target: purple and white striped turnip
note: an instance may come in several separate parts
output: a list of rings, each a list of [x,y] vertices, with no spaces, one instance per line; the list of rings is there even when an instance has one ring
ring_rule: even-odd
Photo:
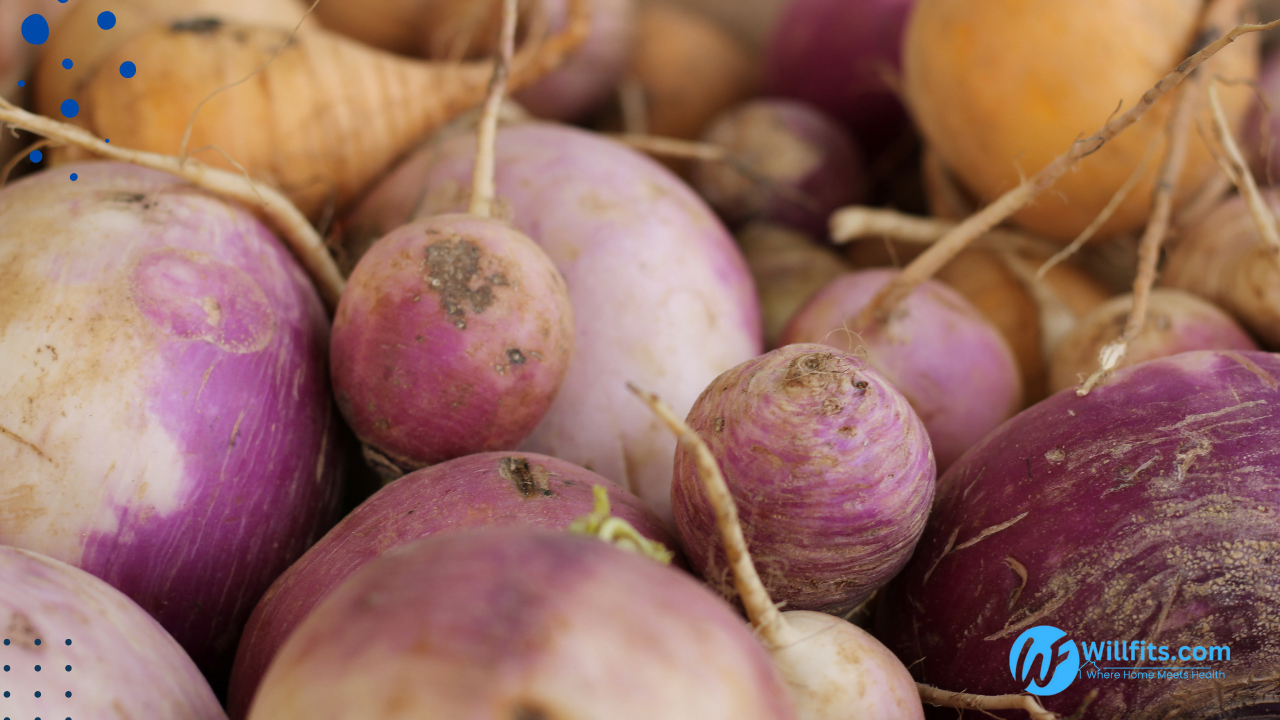
[[[796,717],[785,684],[745,623],[722,600],[684,573],[592,538],[521,528],[444,534],[392,551],[347,580],[296,629],[267,672],[249,715],[250,720],[287,720],[319,717],[440,718],[610,718],[616,720],[788,720]]]
[[[1276,668],[1280,665],[1278,556],[1280,549],[1280,356],[1256,351],[1197,351],[1154,360],[1120,370],[1082,398],[1067,390],[1035,405],[1004,424],[939,479],[935,510],[910,564],[890,586],[878,613],[877,633],[923,681],[978,693],[1017,693],[1026,686],[1010,675],[1010,649],[1023,630],[1043,624],[1060,629],[1077,644],[1079,663],[1085,665],[1088,645],[1121,640],[1136,657],[1139,640],[1170,654],[1143,662],[1096,662],[1094,666],[1207,666],[1223,675],[1166,679],[1077,677],[1061,692],[1041,699],[1047,709],[1065,716],[1075,712],[1088,692],[1100,691],[1087,713],[1098,718],[1263,717],[1274,709]],[[1174,657],[1181,646],[1229,646],[1230,662],[1189,663]],[[1042,678],[1053,674],[1050,667],[1040,667]]]
[[[693,167],[693,185],[732,227],[752,220],[761,220],[793,227],[823,240],[829,236],[828,219],[836,209],[863,201],[866,191],[866,169],[862,153],[845,130],[823,112],[805,103],[779,98],[759,98],[721,113],[702,134],[702,140],[725,150],[726,159],[701,161]]]
[[[856,317],[897,271],[886,269],[873,269],[846,274],[829,283],[796,314],[782,334],[781,343],[823,343],[848,352],[864,353],[871,366],[885,376],[908,400],[927,428],[939,472],[943,471],[967,449],[1017,411],[1022,403],[1022,379],[1013,353],[1000,331],[957,292],[937,281],[925,281],[904,299],[887,322],[867,329],[853,326]]]
[[[21,718],[48,716],[82,718],[181,718],[185,720],[227,720],[207,680],[175,640],[145,611],[123,594],[90,574],[37,553],[0,545],[0,634],[4,639],[0,652],[5,692],[0,702],[0,714]]]
[[[636,493],[669,521],[672,439],[626,391],[625,381],[641,382],[661,390],[679,410],[685,410],[716,375],[761,352],[760,313],[752,281],[741,254],[721,222],[691,189],[660,164],[618,143],[579,129],[532,123],[501,128],[496,142],[496,179],[499,207],[508,208],[513,225],[539,244],[567,280],[574,316],[577,341],[567,378],[547,414],[521,448],[558,457],[602,474]],[[475,136],[457,135],[409,159],[369,196],[365,208],[352,218],[352,227],[376,235],[413,217],[422,197],[421,213],[455,210],[462,204],[474,160]]]
[[[445,532],[492,527],[520,527],[564,530],[575,520],[593,511],[593,486],[607,488],[613,516],[627,522],[642,535],[678,551],[673,535],[641,500],[599,475],[554,458],[528,453],[494,453],[466,456],[413,472],[385,486],[344,518],[270,587],[250,618],[237,650],[227,706],[232,719],[243,719],[264,672],[284,641],[312,610],[350,576],[394,547]]]
[[[686,423],[704,439],[718,462],[737,506],[744,535],[769,596],[789,609],[821,611],[844,615],[858,606],[905,565],[924,527],[934,490],[936,467],[924,426],[903,396],[863,358],[819,344],[791,344],[735,367],[714,380],[694,404]],[[732,600],[736,594],[715,514],[698,473],[694,455],[682,447],[677,450],[671,495],[677,530],[692,566],[718,591]]]
[[[261,222],[242,207],[203,193],[165,173],[115,163],[88,162],[66,165],[25,178],[0,190],[0,519],[0,543],[31,549],[81,568],[118,588],[157,618],[217,685],[229,667],[241,627],[267,586],[330,526],[337,499],[340,452],[346,436],[331,398],[326,370],[328,323],[320,299],[299,264]]]

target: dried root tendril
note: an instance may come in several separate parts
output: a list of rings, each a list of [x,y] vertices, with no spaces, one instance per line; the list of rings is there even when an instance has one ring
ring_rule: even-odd
[[[1063,720],[1061,716],[1045,709],[1033,695],[1015,694],[989,696],[947,691],[921,683],[916,683],[922,702],[935,706],[953,708],[963,710],[968,709],[977,710],[993,717],[990,711],[997,710],[1025,710],[1033,720]],[[1064,720],[1076,720],[1082,717],[1087,708],[1097,696],[1098,692],[1095,688],[1086,696],[1077,711]]]
[[[674,553],[661,543],[645,537],[628,522],[611,514],[611,508],[607,488],[596,484],[593,488],[594,503],[592,512],[574,520],[568,527],[568,532],[595,537],[625,550],[642,555],[668,566],[674,557]]]

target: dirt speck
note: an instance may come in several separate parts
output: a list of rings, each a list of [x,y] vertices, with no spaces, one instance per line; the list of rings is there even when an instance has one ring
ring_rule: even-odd
[[[466,314],[468,310],[476,315],[482,313],[495,301],[493,287],[509,285],[503,273],[495,272],[484,275],[481,269],[483,254],[479,246],[456,235],[451,238],[433,243],[426,248],[425,258],[427,286],[433,291],[439,293],[441,306],[452,323],[461,330],[466,328]]]
[[[514,365],[523,365],[526,361],[526,357],[519,349],[515,348],[507,349],[507,357],[509,362]]]

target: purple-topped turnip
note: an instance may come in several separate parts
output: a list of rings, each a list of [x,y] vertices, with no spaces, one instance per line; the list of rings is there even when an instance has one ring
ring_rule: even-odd
[[[523,527],[563,530],[592,511],[594,486],[606,487],[614,517],[626,522],[643,536],[678,551],[678,546],[669,530],[642,501],[605,478],[556,458],[521,452],[491,453],[462,457],[419,470],[388,484],[349,514],[274,583],[252,614],[238,647],[227,706],[232,719],[244,718],[263,673],[289,635],[321,601],[350,576],[392,548],[445,532],[488,527]]]
[[[340,451],[346,437],[329,393],[325,357],[329,328],[322,302],[301,267],[264,225],[240,206],[208,195],[165,173],[114,163],[86,161],[29,176],[0,190],[0,469],[0,543],[31,549],[83,569],[121,590],[158,619],[218,686],[225,678],[241,628],[267,586],[330,526],[337,499]]]
[[[957,292],[937,281],[927,280],[903,300],[887,321],[864,328],[854,325],[861,312],[898,272],[884,268],[847,273],[828,284],[797,313],[782,334],[781,343],[822,343],[849,352],[860,353],[905,396],[926,427],[940,473],[970,447],[1021,407],[1023,383],[1012,350],[998,329]]]
[[[537,718],[611,718],[615,720],[788,720],[796,717],[785,684],[748,628],[727,604],[686,574],[595,539],[536,529],[451,532],[388,552],[342,584],[291,635],[268,670],[250,711],[249,720],[280,720],[374,716],[387,720],[428,717],[530,720]]]
[[[838,208],[863,201],[866,191],[866,168],[861,151],[843,128],[816,107],[787,99],[766,98],[754,100],[722,112],[703,133],[702,140],[725,150],[725,159],[700,161],[693,169],[693,181],[696,188],[730,225],[738,226],[753,219],[791,226],[822,240],[828,237],[828,218]]]
[[[718,377],[695,402],[686,423],[702,436],[719,463],[739,511],[743,532],[769,595],[790,609],[822,611],[842,615],[854,609],[905,565],[925,525],[933,493],[936,469],[925,428],[902,394],[862,358],[822,344],[791,344],[738,366]],[[677,530],[692,566],[716,589],[732,600],[736,595],[713,507],[709,502],[692,453],[682,447],[677,450],[672,495]]]
[[[1011,649],[1021,634],[1037,625],[1058,628],[1075,645],[1078,668],[1061,664],[1071,653],[1053,650],[1058,659],[1040,667],[1039,683],[1063,686],[1042,702],[1060,715],[1072,714],[1091,691],[1099,691],[1088,716],[1137,718],[1269,716],[1275,709],[1275,671],[1280,662],[1277,627],[1280,490],[1280,356],[1256,351],[1197,351],[1122,368],[1083,398],[1064,390],[1004,423],[940,478],[934,512],[910,564],[890,586],[878,613],[877,632],[924,681],[980,692],[1022,692],[1028,675],[1011,676]],[[1140,666],[1159,669],[1208,668],[1178,678],[1098,677],[1093,668]]]
[[[0,703],[0,714],[22,718],[38,717],[37,713],[78,718],[181,718],[185,720],[227,720],[207,680],[180,646],[150,615],[122,593],[88,573],[37,553],[0,545],[0,627],[4,696]]]

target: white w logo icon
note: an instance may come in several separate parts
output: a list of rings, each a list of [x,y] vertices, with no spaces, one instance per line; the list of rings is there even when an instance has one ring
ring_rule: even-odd
[[[1015,681],[1028,683],[1024,690],[1032,694],[1043,696],[1054,695],[1064,690],[1074,681],[1080,666],[1078,648],[1073,640],[1068,639],[1060,645],[1058,653],[1054,654],[1053,645],[1066,636],[1066,632],[1051,626],[1036,626],[1023,632],[1014,642],[1009,655],[1010,669]],[[1031,674],[1038,669],[1034,678]]]

